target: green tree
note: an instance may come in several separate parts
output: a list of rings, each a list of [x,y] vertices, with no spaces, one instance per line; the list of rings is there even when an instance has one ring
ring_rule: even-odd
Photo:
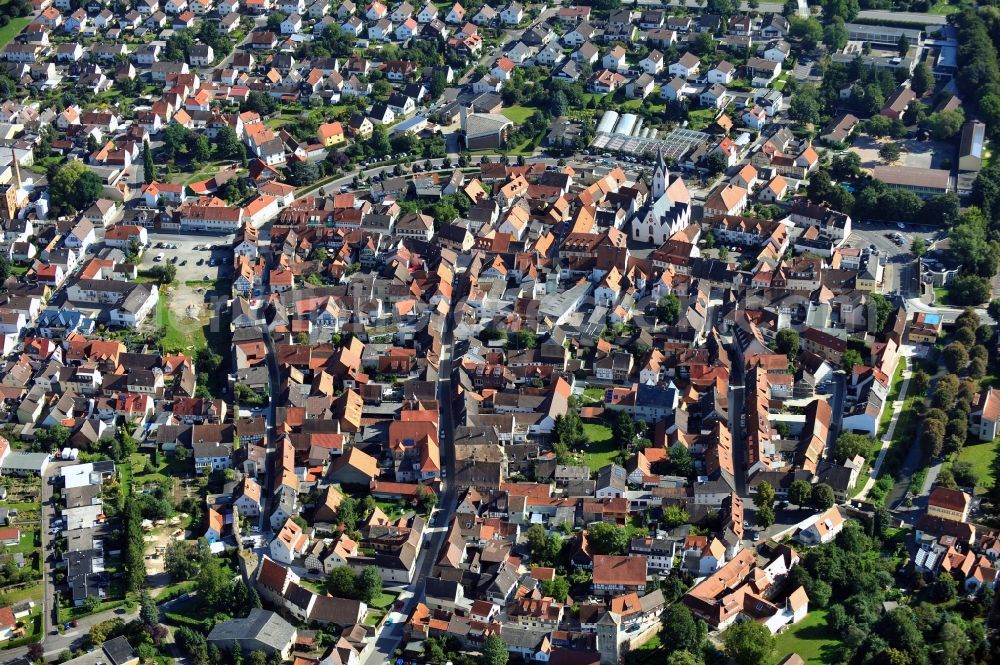
[[[782,329],[777,334],[775,343],[777,351],[786,355],[791,360],[797,356],[800,346],[800,339],[798,334],[795,330],[789,329]]]
[[[669,654],[665,662],[665,665],[702,665],[702,660],[692,652],[684,650],[678,650]]]
[[[962,127],[965,121],[965,115],[963,111],[960,109],[942,111],[931,114],[927,119],[926,123],[933,137],[938,140],[948,140],[958,134]]]
[[[220,559],[216,557],[208,557],[203,563],[196,579],[195,584],[200,599],[207,607],[229,607],[233,588],[232,573],[224,567]]]
[[[186,581],[196,577],[201,567],[201,560],[198,554],[197,545],[190,541],[170,540],[167,545],[164,556],[164,567],[174,581]]]
[[[820,119],[820,106],[819,102],[814,95],[803,94],[801,95],[797,94],[790,103],[788,113],[790,118],[802,124],[817,124]]]
[[[366,566],[361,571],[357,579],[357,598],[366,604],[370,604],[382,594],[383,582],[378,569],[374,566]]]
[[[743,621],[732,626],[722,635],[722,639],[726,654],[740,665],[757,665],[768,661],[776,645],[776,640],[765,626],[754,621]]]
[[[875,442],[873,438],[865,435],[848,432],[843,432],[837,437],[834,457],[837,462],[841,463],[858,455],[866,458],[870,458]]]
[[[593,553],[607,555],[611,554],[616,555],[624,554],[628,546],[629,533],[625,530],[604,522],[598,522],[590,526],[587,533],[589,543]]]
[[[970,272],[981,277],[992,277],[996,272],[1000,258],[997,244],[990,242],[988,234],[989,223],[982,210],[974,206],[965,210],[949,234],[950,249],[955,258],[963,266],[963,274],[958,277],[968,277]]]
[[[854,152],[848,152],[841,156],[835,156],[831,163],[831,172],[834,177],[841,180],[848,179],[856,179],[862,175],[862,162],[860,156]]]
[[[689,450],[681,443],[676,443],[670,448],[668,460],[670,472],[674,475],[689,478],[694,474],[694,465],[692,456]]]
[[[525,533],[525,537],[532,559],[535,560],[543,558],[547,550],[548,538],[548,534],[545,528],[539,524],[533,524]]]
[[[841,363],[842,368],[849,376],[855,366],[863,364],[863,360],[858,352],[854,349],[849,349],[842,354]]]
[[[844,20],[838,17],[825,26],[823,32],[823,43],[832,50],[839,50],[846,46],[849,38],[849,34],[845,26]]]
[[[756,514],[756,525],[765,529],[771,526],[775,521],[775,514],[772,506],[766,505],[758,507]]]
[[[140,596],[140,619],[144,625],[151,626],[158,623],[160,616],[159,609],[154,599],[149,595],[148,591],[143,590]]]
[[[558,575],[551,580],[546,580],[542,582],[541,587],[543,596],[554,598],[558,602],[565,602],[570,590],[570,586],[569,581],[564,577]]]
[[[989,279],[977,275],[961,274],[950,284],[949,297],[954,305],[980,305],[990,297],[992,290]]]
[[[82,162],[76,160],[67,162],[61,166],[50,180],[49,187],[50,200],[54,211],[59,214],[71,213],[85,210],[99,198],[103,191],[103,183],[97,175],[88,169]]]
[[[727,159],[723,153],[719,151],[714,151],[706,158],[705,163],[706,167],[711,175],[715,176],[724,172],[727,167]]]
[[[681,525],[689,523],[690,517],[688,513],[681,506],[675,505],[670,505],[665,508],[663,514],[663,519],[666,526],[671,529]]]
[[[583,442],[586,438],[584,434],[583,425],[578,412],[574,409],[569,409],[564,415],[556,417],[554,427],[554,433],[556,440],[570,448],[574,448]]]
[[[327,581],[327,589],[332,596],[343,598],[353,598],[357,587],[357,576],[352,569],[347,566],[340,566],[333,569],[330,574]]]
[[[149,142],[148,140],[143,142],[143,161],[145,182],[150,183],[158,179],[158,175],[157,170],[153,158]]]
[[[812,488],[811,499],[812,503],[817,509],[824,510],[829,509],[835,502],[835,494],[832,488],[827,483],[818,483]]]
[[[869,304],[874,309],[875,323],[875,329],[878,333],[884,331],[886,325],[890,314],[893,308],[891,303],[880,293],[876,292],[869,293]]]
[[[532,330],[521,330],[511,336],[511,343],[515,349],[534,349],[537,345],[537,336]]]
[[[140,506],[135,502],[130,501],[125,503],[123,512],[125,532],[125,545],[124,549],[126,582],[128,589],[134,592],[139,591],[144,588],[146,581],[146,574],[144,556],[145,547],[144,534],[141,524]]]
[[[484,642],[482,650],[483,661],[484,665],[506,665],[508,661],[508,652],[505,644],[500,636],[494,634],[489,636]]]
[[[215,146],[216,152],[219,157],[230,159],[238,159],[240,156],[240,148],[242,144],[235,131],[230,126],[224,126],[219,131],[215,139]]]
[[[789,502],[799,506],[803,506],[808,505],[811,497],[812,489],[812,485],[807,481],[799,479],[792,482],[789,488]]]
[[[657,320],[668,325],[675,325],[679,319],[680,311],[680,299],[673,293],[662,296],[657,303],[656,310]]]
[[[612,435],[614,440],[620,448],[624,448],[631,444],[635,438],[635,424],[631,416],[625,411],[620,410],[615,412],[611,423]]]
[[[910,48],[910,44],[908,39],[905,34],[901,34],[897,42],[897,47],[900,57],[905,57]]]
[[[206,162],[211,159],[212,151],[212,147],[206,135],[198,135],[194,142],[192,153],[193,158],[199,162]]]
[[[911,253],[918,258],[924,255],[927,251],[927,245],[925,239],[917,235],[913,240],[910,247]]]
[[[763,481],[758,485],[756,493],[755,501],[758,506],[762,506],[773,507],[776,494],[772,485],[768,481]]]
[[[665,610],[661,618],[662,629],[665,637],[661,641],[668,653],[679,651],[687,651],[693,653],[700,653],[707,634],[707,628],[704,622],[696,618],[686,606],[680,603],[674,603]]]
[[[303,186],[311,184],[320,178],[320,173],[317,164],[299,160],[292,164],[288,169],[290,183],[297,186]]]
[[[880,159],[888,164],[890,164],[899,160],[901,153],[900,146],[894,142],[886,142],[881,145],[879,149],[879,155]]]
[[[929,64],[924,60],[915,70],[911,80],[911,88],[918,97],[922,97],[926,92],[932,89],[935,84],[935,79]]]
[[[942,359],[949,372],[956,373],[965,368],[969,361],[968,351],[962,343],[955,341],[948,345],[942,353]]]
[[[987,308],[987,312],[990,317],[996,322],[1000,322],[1000,298],[992,300],[989,304]]]
[[[789,30],[789,34],[792,39],[799,41],[802,46],[805,50],[813,50],[824,37],[824,32],[822,24],[817,20],[813,18],[806,18],[795,16],[789,22],[790,26]]]

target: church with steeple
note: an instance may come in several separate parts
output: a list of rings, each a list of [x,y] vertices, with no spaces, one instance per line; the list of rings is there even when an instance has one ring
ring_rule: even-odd
[[[671,175],[669,171],[661,149],[657,153],[657,157],[652,179],[652,187],[648,203],[631,221],[631,235],[634,240],[661,245],[674,233],[684,228],[691,222],[691,197],[685,183],[679,175]]]

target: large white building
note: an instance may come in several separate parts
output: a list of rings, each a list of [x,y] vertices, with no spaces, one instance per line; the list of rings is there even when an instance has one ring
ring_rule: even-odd
[[[688,226],[691,216],[691,196],[681,176],[670,176],[662,151],[658,151],[656,167],[653,174],[650,204],[632,220],[632,235],[635,240],[661,245],[674,233]]]

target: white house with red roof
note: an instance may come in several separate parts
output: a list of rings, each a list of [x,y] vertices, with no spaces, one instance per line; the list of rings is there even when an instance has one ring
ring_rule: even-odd
[[[309,544],[309,537],[300,526],[288,518],[270,545],[270,555],[277,562],[289,565],[297,558],[304,554]]]

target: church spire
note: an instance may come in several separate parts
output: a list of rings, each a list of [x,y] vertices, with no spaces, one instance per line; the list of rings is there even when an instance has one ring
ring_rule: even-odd
[[[652,181],[652,200],[657,200],[665,194],[669,177],[667,165],[663,155],[662,146],[657,149],[656,165],[654,169]]]

